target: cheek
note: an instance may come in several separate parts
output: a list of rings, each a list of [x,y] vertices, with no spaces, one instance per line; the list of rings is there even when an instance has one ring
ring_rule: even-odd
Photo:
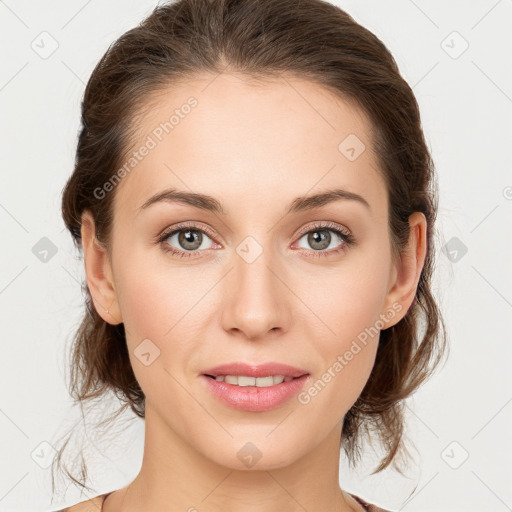
[[[120,274],[119,283],[117,287],[117,291],[121,312],[127,333],[133,342],[140,338],[156,338],[161,337],[163,332],[169,329],[172,318],[166,316],[165,311],[172,313],[174,300],[172,292],[163,293],[163,288],[166,288],[166,280],[158,279],[152,272],[126,266]]]
[[[174,374],[177,370],[183,372],[183,365],[188,361],[196,347],[193,341],[202,338],[200,334],[201,322],[197,319],[202,317],[207,300],[203,300],[210,287],[209,282],[214,282],[203,275],[196,278],[190,273],[195,271],[193,266],[179,268],[177,265],[167,265],[160,255],[151,261],[151,255],[133,251],[129,258],[119,258],[116,269],[116,289],[126,334],[130,358],[134,372],[141,386],[147,394],[157,390],[162,382],[167,380],[169,374],[162,374],[163,368]],[[140,354],[149,352],[155,362],[147,366],[141,363]]]
[[[328,283],[321,294],[318,288],[311,300],[316,314],[329,329],[317,324],[324,334],[316,337],[316,350],[322,355],[323,367],[310,388],[306,390],[305,402],[316,400],[313,396],[324,395],[317,401],[320,408],[332,403],[334,411],[345,413],[357,399],[366,384],[374,364],[381,330],[386,328],[382,321],[381,313],[385,313],[384,308],[390,268],[390,254],[362,253],[355,258],[342,269],[338,269],[329,276]]]
[[[186,315],[188,310],[205,294],[207,290],[202,279],[193,277],[194,268],[185,265],[181,268],[177,265],[166,264],[165,254],[156,247],[150,250],[144,249],[128,251],[119,254],[115,263],[116,273],[116,291],[128,336],[132,335],[132,340],[152,337],[163,342],[172,337],[181,326],[180,320]],[[132,247],[136,247],[137,242],[133,240]]]
[[[324,317],[334,333],[330,333],[315,339],[315,349],[321,357],[322,365],[300,398],[301,403],[312,405],[312,416],[321,415],[328,424],[333,425],[341,419],[357,400],[365,386],[373,368],[379,340],[379,329],[375,326],[379,313],[380,301],[369,294],[364,294],[360,286],[353,288],[346,283],[345,289],[325,307],[324,312],[330,310],[330,315]]]
[[[374,242],[371,247],[360,253],[353,265],[348,267],[342,278],[345,283],[340,283],[342,292],[342,306],[347,309],[348,317],[354,319],[354,325],[359,325],[360,328],[370,327],[378,320],[386,301],[386,295],[388,290],[391,267],[391,255],[388,247],[384,242],[380,243]]]
[[[360,251],[328,274],[317,278],[316,283],[308,281],[308,301],[313,311],[330,329],[321,329],[331,335],[326,338],[330,339],[328,352],[343,349],[347,343],[373,327],[382,328],[380,321],[380,314],[384,312],[391,263],[389,254],[366,251]],[[324,282],[323,286],[318,286],[318,282]]]

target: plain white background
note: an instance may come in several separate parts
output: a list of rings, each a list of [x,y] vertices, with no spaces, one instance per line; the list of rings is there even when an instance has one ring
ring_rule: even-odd
[[[425,512],[512,511],[511,462],[512,393],[509,368],[512,351],[512,181],[510,144],[512,132],[511,0],[450,1],[400,0],[391,2],[344,0],[335,2],[386,43],[419,101],[426,137],[436,163],[440,189],[436,291],[446,319],[451,348],[449,361],[408,403],[408,429],[417,463],[405,478],[390,470],[369,477],[375,461],[369,454],[358,472],[351,475],[342,457],[340,479],[342,487],[390,510]],[[50,467],[57,439],[80,421],[79,411],[71,405],[65,382],[67,347],[82,315],[83,266],[60,217],[61,191],[73,167],[82,93],[94,65],[117,37],[140,22],[154,7],[157,1],[137,0],[35,2],[0,0],[0,35],[3,52],[0,80],[2,184],[0,190],[1,265],[0,284],[0,308],[2,335],[0,429],[0,509],[5,512],[52,510],[125,485],[135,477],[141,464],[144,425],[140,419],[104,435],[87,430],[86,455],[96,493],[81,495],[73,485],[63,499],[50,503]],[[100,417],[107,404],[103,402],[91,415]]]

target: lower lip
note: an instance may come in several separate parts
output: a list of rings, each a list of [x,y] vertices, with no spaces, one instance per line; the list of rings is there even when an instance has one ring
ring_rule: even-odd
[[[284,403],[300,392],[309,376],[308,374],[287,382],[266,387],[248,386],[238,386],[215,380],[202,374],[201,377],[215,396],[224,403],[239,410],[258,412],[270,410]]]

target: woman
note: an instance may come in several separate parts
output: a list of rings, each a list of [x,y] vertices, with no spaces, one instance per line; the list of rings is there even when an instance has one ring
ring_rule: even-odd
[[[322,0],[181,0],[157,7],[139,26],[119,37],[94,69],[85,91],[75,168],[63,192],[63,218],[84,256],[87,284],[87,313],[75,338],[72,370],[74,395],[80,403],[113,390],[145,423],[144,457],[139,474],[129,485],[64,510],[116,512],[181,510],[196,511],[384,511],[339,487],[339,448],[354,467],[366,442],[377,438],[385,452],[376,472],[405,459],[403,403],[432,372],[445,352],[444,323],[430,288],[434,262],[434,224],[437,208],[434,168],[423,135],[417,102],[384,44],[340,9]]]

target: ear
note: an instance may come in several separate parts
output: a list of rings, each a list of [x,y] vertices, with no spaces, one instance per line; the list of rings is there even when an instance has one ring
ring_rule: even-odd
[[[387,311],[393,310],[398,313],[393,315],[392,321],[386,324],[384,328],[386,329],[398,323],[407,313],[415,298],[417,288],[427,253],[427,223],[425,215],[420,212],[414,212],[409,218],[410,233],[407,247],[401,254],[398,262],[393,268],[390,283],[390,288],[386,298]],[[400,309],[396,308],[397,303],[401,305]]]
[[[89,210],[85,210],[82,215],[81,226],[82,246],[84,255],[84,261],[87,283],[96,310],[101,317],[108,323],[115,325],[121,323],[122,319],[119,308],[111,266],[107,251],[97,240],[95,234],[95,224],[93,216]]]

